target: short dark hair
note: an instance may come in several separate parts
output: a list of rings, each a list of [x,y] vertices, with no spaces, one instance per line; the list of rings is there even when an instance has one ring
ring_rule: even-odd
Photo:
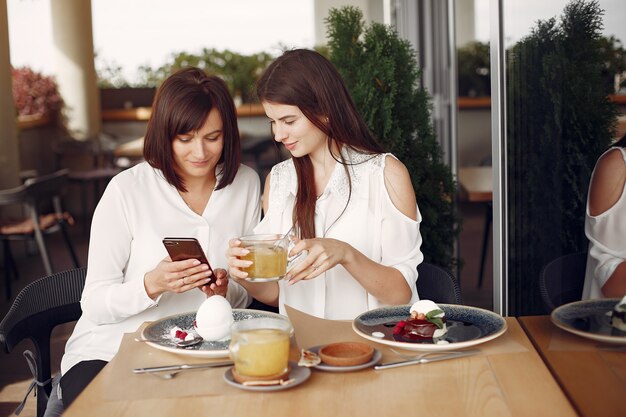
[[[166,79],[156,92],[152,107],[152,113],[147,125],[143,152],[145,160],[153,167],[162,171],[167,181],[182,192],[187,191],[183,179],[177,174],[172,149],[172,142],[178,135],[196,131],[203,126],[210,111],[214,108],[220,113],[223,125],[224,147],[218,163],[223,163],[222,176],[217,185],[216,190],[222,189],[234,180],[240,164],[240,139],[234,103],[225,83],[216,76],[209,75],[197,68],[187,68],[178,71]]]

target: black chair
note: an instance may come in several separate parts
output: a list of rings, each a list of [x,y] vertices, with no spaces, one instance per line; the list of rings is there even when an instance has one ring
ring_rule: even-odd
[[[542,299],[545,306],[550,312],[555,308],[561,305],[571,302],[581,300],[585,277],[587,258],[587,251],[563,255],[553,260],[544,266],[539,277],[539,287]]]
[[[0,241],[3,241],[6,298],[10,300],[11,292],[11,275],[18,276],[16,265],[10,247],[10,241],[35,241],[47,275],[53,274],[53,270],[44,238],[45,235],[61,231],[75,266],[80,266],[66,227],[68,222],[72,222],[71,216],[62,210],[61,196],[68,179],[68,170],[61,170],[51,174],[27,179],[23,185],[7,190],[0,191],[0,206],[14,206],[25,209],[27,215],[21,218],[9,219],[0,223]],[[53,213],[42,215],[43,211],[53,207]]]
[[[451,273],[440,267],[426,262],[423,262],[417,266],[418,276],[416,283],[417,285],[417,291],[420,299],[426,299],[431,300],[437,303],[450,304],[462,304],[461,292],[456,279]]]
[[[0,341],[8,354],[25,338],[31,339],[34,345],[34,366],[35,370],[34,381],[29,388],[27,396],[36,384],[37,410],[37,417],[42,416],[46,408],[47,400],[51,390],[51,383],[50,338],[52,330],[58,325],[78,320],[81,315],[80,300],[86,277],[86,268],[79,268],[46,276],[31,283],[21,290],[14,301],[9,311],[0,323]],[[32,352],[24,350],[24,354],[27,359],[31,356]]]
[[[83,226],[83,231],[86,235],[89,224],[89,218],[87,198],[89,186],[93,186],[93,206],[96,206],[102,192],[112,178],[124,169],[117,164],[117,159],[114,154],[115,145],[114,138],[106,134],[101,134],[94,137],[81,141],[71,138],[67,138],[54,144],[54,152],[56,156],[56,165],[58,170],[65,165],[65,159],[75,161],[84,159],[87,163],[87,167],[70,171],[68,176],[69,182],[80,186],[81,205]]]

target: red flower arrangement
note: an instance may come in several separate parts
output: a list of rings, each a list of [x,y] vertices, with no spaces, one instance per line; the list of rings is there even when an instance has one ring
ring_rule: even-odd
[[[43,115],[55,112],[61,109],[63,105],[63,101],[59,93],[56,82],[53,78],[34,71],[27,67],[22,67],[18,68],[12,68],[12,92],[18,116],[29,115]]]

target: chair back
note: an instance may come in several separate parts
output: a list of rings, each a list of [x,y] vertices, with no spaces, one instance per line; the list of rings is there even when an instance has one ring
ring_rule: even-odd
[[[57,325],[78,320],[81,315],[80,301],[86,275],[86,268],[78,268],[57,273],[41,278],[31,283],[21,290],[15,299],[9,311],[0,323],[0,342],[8,354],[12,351],[18,343],[27,338],[33,341],[35,351],[37,380],[43,382],[51,379],[50,346],[50,336],[52,331]],[[51,388],[50,382],[42,386],[37,386],[37,416],[43,416]]]
[[[417,266],[418,276],[416,283],[418,295],[420,299],[426,299],[434,301],[435,303],[452,304],[462,304],[461,292],[456,279],[453,275],[441,267],[425,262],[423,262]]]
[[[41,203],[58,200],[68,181],[69,169],[64,169],[54,172],[54,173],[27,179],[24,184],[26,199],[33,205],[38,208]]]
[[[581,300],[585,277],[587,257],[587,251],[565,254],[557,258],[545,265],[540,274],[539,281],[539,288],[544,305],[550,313],[554,308],[567,303]]]

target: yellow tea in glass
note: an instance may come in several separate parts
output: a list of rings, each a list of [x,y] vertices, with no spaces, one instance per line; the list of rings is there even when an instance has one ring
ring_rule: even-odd
[[[242,247],[248,249],[249,253],[240,259],[252,261],[252,264],[246,268],[241,269],[248,274],[247,280],[262,281],[271,281],[280,279],[286,274],[287,266],[288,239],[283,239],[283,235],[277,234],[268,234],[264,235],[254,235],[241,237]]]
[[[290,339],[292,327],[288,320],[275,318],[255,318],[247,320],[239,321],[233,324],[231,334],[231,340],[229,348],[230,355],[234,362],[236,373],[246,378],[269,378],[284,375],[288,370],[288,365],[290,346]]]

